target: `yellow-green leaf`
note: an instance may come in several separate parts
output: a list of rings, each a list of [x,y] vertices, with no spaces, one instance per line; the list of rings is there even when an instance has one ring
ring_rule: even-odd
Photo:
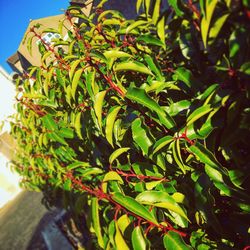
[[[126,152],[131,148],[127,147],[125,148],[120,148],[116,150],[110,155],[109,160],[110,166],[114,161],[115,159],[125,152]]]
[[[112,146],[113,148],[113,133],[114,123],[116,119],[117,115],[119,112],[121,108],[121,107],[117,106],[119,107],[115,107],[108,115],[106,121],[106,138],[108,141]]]
[[[71,92],[73,98],[75,101],[75,94],[79,81],[83,71],[83,69],[79,69],[75,72],[72,83]]]
[[[133,61],[128,61],[130,62],[125,62],[117,63],[114,68],[115,71],[133,71],[150,75],[153,75],[151,71],[143,64],[139,62]]]
[[[81,112],[77,113],[77,114],[75,118],[75,122],[74,120],[75,124],[74,123],[75,127],[76,133],[80,139],[84,139],[82,137],[81,130],[81,126],[82,128],[81,123]]]
[[[106,174],[105,175],[103,181],[104,182],[113,181],[117,181],[122,184],[124,183],[122,179],[118,173],[114,171],[110,171]]]
[[[97,118],[100,131],[102,131],[102,111],[104,99],[105,96],[107,91],[105,90],[104,90],[100,92],[95,95],[94,107],[95,113]]]
[[[130,250],[121,233],[117,222],[115,222],[116,232],[115,237],[115,241],[117,250]]]

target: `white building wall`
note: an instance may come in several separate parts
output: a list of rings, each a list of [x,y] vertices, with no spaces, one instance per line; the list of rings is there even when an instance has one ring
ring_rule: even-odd
[[[7,117],[15,112],[14,107],[15,87],[13,83],[11,82],[10,77],[6,71],[0,66],[0,127],[3,120],[5,121],[4,126],[0,132],[0,136],[5,132],[10,130],[10,124],[6,121]],[[12,172],[7,166],[9,161],[0,151],[0,208],[6,204],[10,200],[14,198],[21,190],[18,183],[20,178],[17,174]]]

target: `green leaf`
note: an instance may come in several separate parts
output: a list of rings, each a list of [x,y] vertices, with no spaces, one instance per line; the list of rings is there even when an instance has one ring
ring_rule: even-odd
[[[250,62],[247,62],[242,65],[241,66],[239,70],[241,72],[245,74],[250,75]]]
[[[141,193],[136,197],[136,201],[137,201],[143,204],[156,206],[157,207],[165,208],[178,214],[184,218],[184,219],[188,220],[188,218],[185,212],[181,207],[175,200],[175,199],[171,197],[168,193],[161,191],[145,191]]]
[[[198,108],[189,115],[187,119],[187,123],[186,125],[187,127],[192,124],[197,120],[204,116],[213,110],[209,104]]]
[[[60,71],[57,67],[56,69],[56,77],[60,85],[64,88],[65,88],[65,77],[62,75],[61,70]]]
[[[175,74],[177,77],[177,79],[183,81],[186,85],[187,87],[192,88],[197,88],[198,86],[198,84],[196,80],[193,76],[190,70],[187,69],[183,67],[180,67],[175,70]]]
[[[133,23],[129,25],[126,29],[126,34],[128,34],[134,29],[138,27],[143,25],[144,27],[147,23],[148,25],[148,21],[142,20],[137,20],[139,21],[131,22]]]
[[[146,94],[144,90],[137,88],[129,88],[126,94],[126,98],[127,98],[140,104],[148,108],[152,111],[156,112],[160,120],[163,124],[165,126],[169,129],[175,126],[175,122],[174,121],[159,105],[159,104],[152,99]]]
[[[47,97],[49,94],[49,85],[51,85],[51,80],[53,75],[54,69],[52,66],[49,71],[48,73],[47,71],[45,82],[44,80],[43,86],[44,92]]]
[[[160,8],[161,0],[156,0],[154,6],[154,8],[152,18],[154,25],[156,25],[160,15]]]
[[[217,0],[212,0],[210,1],[206,0],[206,4],[205,17],[204,15],[201,21],[201,33],[203,42],[205,49],[207,46],[207,41],[209,29],[211,20],[216,6],[218,2]]]
[[[124,235],[125,231],[128,227],[129,226],[131,221],[130,220],[129,216],[127,214],[123,214],[117,221],[119,228],[122,234]]]
[[[158,223],[153,214],[148,211],[144,206],[139,203],[134,199],[128,196],[126,196],[118,192],[117,192],[112,195],[112,200],[113,200],[126,209],[140,217],[156,225],[158,225]]]
[[[168,250],[189,250],[194,249],[191,246],[187,245],[179,234],[173,231],[169,231],[166,235],[165,233],[164,239],[163,237],[164,247]]]
[[[42,117],[43,126],[47,129],[51,131],[57,131],[58,129],[58,127],[51,114],[48,114]]]
[[[81,132],[81,126],[82,128],[81,121],[81,112],[77,113],[77,114],[75,118],[74,125],[76,132],[77,136],[81,139],[83,139]]]
[[[90,166],[89,163],[80,161],[76,161],[72,163],[67,166],[67,170],[72,170],[80,167],[85,168]]]
[[[66,101],[70,106],[71,108],[71,87],[69,84],[66,89]]]
[[[132,124],[132,133],[133,139],[139,146],[142,150],[145,156],[146,155],[147,157],[148,153],[148,150],[151,145],[152,145],[152,141],[149,138],[146,132],[141,125],[141,122],[140,118],[138,118],[134,120]]]
[[[115,241],[117,250],[129,250],[129,248],[123,237],[123,235],[121,233],[117,222],[115,222],[116,232],[115,237]]]
[[[146,250],[146,242],[142,231],[140,226],[136,226],[132,232],[132,245],[134,250]]]
[[[159,46],[161,47],[165,47],[165,44],[160,40],[154,36],[150,34],[144,34],[146,35],[141,35],[136,38],[136,40],[137,42],[142,41],[146,43],[146,44]]]
[[[127,147],[125,148],[120,148],[116,150],[110,155],[109,160],[110,165],[112,165],[112,164],[117,157],[118,157],[125,152],[126,152],[131,148]]]
[[[99,168],[94,167],[94,169],[92,166],[91,168],[83,169],[77,169],[76,171],[80,173],[81,173],[82,178],[83,177],[86,177],[90,175],[95,175],[102,174],[103,172],[103,170]]]
[[[185,197],[185,195],[179,192],[174,192],[176,193],[172,194],[172,198],[178,203],[184,203]]]
[[[98,199],[95,197],[91,199],[91,208],[92,214],[93,228],[94,228],[98,243],[101,248],[104,248],[104,242],[101,230],[101,226],[100,222],[99,211],[98,212],[99,208]]]
[[[173,141],[175,139],[171,136],[166,136],[160,139],[154,144],[153,149],[153,153],[152,153],[153,155],[163,148],[164,147]]]
[[[72,183],[70,179],[68,179],[64,182],[63,186],[64,190],[69,191],[71,190]]]
[[[73,98],[75,101],[75,96],[76,90],[80,80],[83,70],[84,69],[79,69],[75,72],[72,83],[71,92]]]
[[[71,82],[75,73],[75,71],[78,65],[79,65],[81,61],[79,58],[78,60],[74,60],[73,63],[70,64],[70,67],[69,76]]]
[[[182,159],[180,147],[180,140],[178,139],[174,141],[172,145],[173,156],[175,161],[184,174],[186,174],[186,169],[189,169],[189,167],[187,167],[184,163]]]
[[[68,128],[62,127],[64,128],[61,128],[59,132],[58,132],[60,136],[64,137],[65,138],[70,138],[70,139],[74,138],[74,134],[73,129],[69,128]]]
[[[137,0],[136,3],[136,11],[138,15],[140,8],[141,7],[143,2],[145,1],[143,0]]]
[[[148,55],[144,55],[146,56],[144,58],[148,65],[151,71],[154,72],[155,76],[156,74],[156,79],[160,81],[164,81],[166,79],[163,76],[159,66],[155,63],[152,57]]]
[[[48,51],[42,56],[41,61],[43,66],[46,67],[46,59],[53,53],[50,51]]]
[[[114,123],[116,119],[117,115],[119,112],[121,108],[122,107],[118,106],[116,108],[115,106],[107,116],[106,121],[106,137],[107,141],[112,145],[113,148],[113,135],[114,127]]]
[[[224,169],[223,168],[220,163],[216,160],[215,156],[213,155],[211,151],[210,151],[201,144],[202,143],[196,142],[195,144],[189,147],[189,149],[200,161],[206,165],[208,165],[211,167],[220,171]]]
[[[133,71],[146,74],[152,75],[152,72],[143,64],[139,62],[133,61],[128,61],[130,62],[125,62],[117,63],[114,68],[114,71]]]
[[[92,50],[90,54],[91,57],[97,59],[99,59],[105,63],[107,62],[107,60],[105,56],[101,52],[94,50]]]
[[[62,137],[57,133],[53,132],[51,133],[52,132],[48,133],[48,137],[54,141],[54,142],[58,142],[64,145],[68,145],[66,141],[65,141],[63,137]]]
[[[122,58],[127,57],[131,57],[133,56],[125,52],[117,50],[108,50],[110,51],[106,51],[102,54],[108,59],[113,58]]]
[[[229,15],[230,14],[225,14],[223,15],[217,19],[211,28],[209,32],[209,38],[216,39],[219,33],[223,26]]]
[[[105,96],[107,91],[105,90],[104,90],[100,92],[95,95],[95,99],[94,106],[95,113],[98,121],[99,127],[99,128],[102,132],[102,111],[104,99]]]
[[[161,41],[164,45],[164,49],[166,47],[165,42],[165,16],[163,16],[157,24],[157,33]]]
[[[175,0],[168,0],[169,5],[172,6],[178,17],[179,16],[183,16],[184,14],[184,13],[180,8],[179,6],[180,2],[181,1]]]
[[[106,173],[104,177],[102,182],[114,181],[118,181],[120,184],[124,184],[123,180],[122,179],[118,173],[114,171],[108,171],[110,172]]]

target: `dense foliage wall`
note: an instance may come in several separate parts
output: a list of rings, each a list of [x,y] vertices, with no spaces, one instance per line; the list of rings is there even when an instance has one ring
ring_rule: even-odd
[[[161,0],[137,0],[135,6],[139,14],[137,20],[126,20],[120,12],[109,10],[103,12],[101,2],[90,17],[84,16],[78,8],[72,7],[67,10],[64,18],[72,23],[72,29],[68,31],[68,40],[58,39],[48,45],[37,30],[39,24],[30,29],[28,44],[39,37],[42,67],[31,67],[30,72],[18,82],[17,109],[18,113],[12,125],[12,133],[20,145],[13,166],[23,177],[22,186],[43,191],[49,203],[60,204],[72,211],[78,224],[83,223],[84,216],[89,232],[95,234],[99,248],[110,249],[241,249],[249,244],[249,169],[250,155],[248,143],[250,139],[249,126],[250,118],[249,53],[249,5],[247,1],[218,1],[214,0],[188,1],[170,0],[168,8],[161,8]],[[61,26],[57,30],[47,29],[42,32],[60,32]],[[80,18],[77,24],[72,21],[75,17]]]

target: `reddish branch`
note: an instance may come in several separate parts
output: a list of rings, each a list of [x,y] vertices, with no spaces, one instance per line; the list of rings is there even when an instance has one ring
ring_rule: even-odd
[[[19,100],[21,104],[22,104],[33,111],[40,116],[43,116],[47,114],[47,112],[42,110],[40,105],[35,104],[31,102],[27,102],[22,99],[18,99],[16,98],[18,102]]]
[[[148,229],[147,227],[146,232],[149,232],[151,228],[157,228],[165,234],[169,231],[174,231],[185,238],[186,234],[174,228],[170,225],[171,224],[166,222],[167,226],[165,226],[161,224],[155,224],[151,222],[146,220],[145,218],[141,217],[136,214],[132,212],[127,210],[128,209],[124,207],[115,201],[112,197],[112,195],[103,192],[102,188],[100,188],[94,189],[94,190],[83,184],[81,180],[77,179],[73,176],[72,172],[68,172],[66,175],[66,178],[70,179],[72,183],[72,184],[75,188],[79,188],[84,191],[98,198],[98,200],[106,200],[112,204],[113,204],[116,210],[114,216],[114,220],[117,220],[118,214],[120,210],[123,210],[126,214],[131,215],[135,218],[141,223],[142,222],[149,224]]]
[[[191,145],[195,144],[194,143],[194,141],[188,138],[187,133],[187,127],[184,132],[179,136],[178,136],[174,139],[183,139],[189,143]]]
[[[128,179],[131,178],[135,178],[143,182],[148,179],[148,180],[161,181],[159,180],[164,181],[169,181],[164,177],[147,176],[145,175],[138,175],[131,170],[130,169],[129,173],[123,171],[118,169],[113,170],[113,169],[110,170],[115,171],[119,174],[119,175],[125,177],[125,178],[127,182],[132,182]]]

